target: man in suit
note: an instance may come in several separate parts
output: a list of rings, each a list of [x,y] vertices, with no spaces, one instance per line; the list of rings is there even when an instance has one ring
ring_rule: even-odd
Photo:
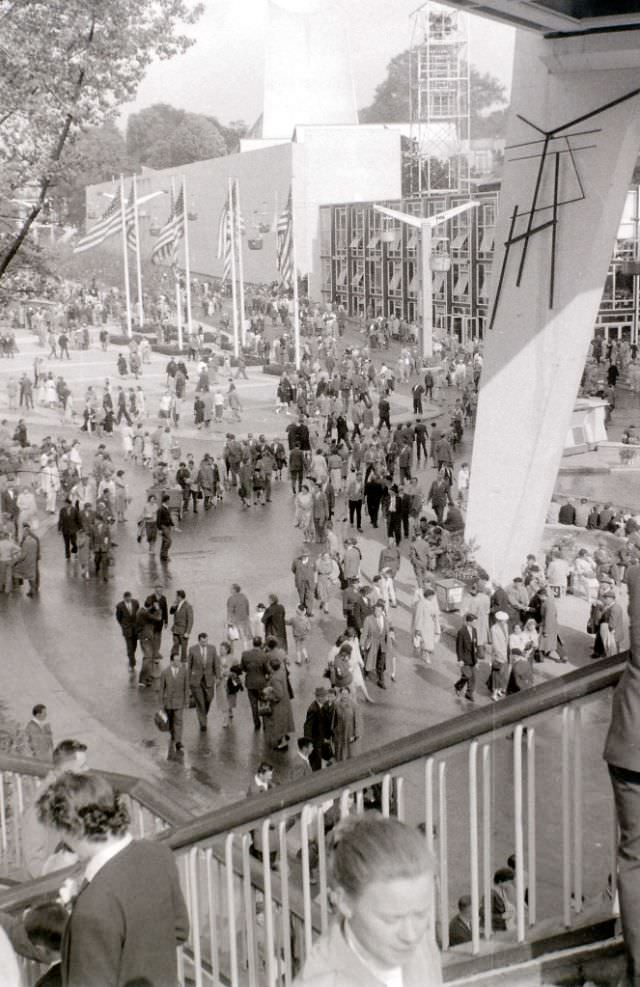
[[[208,643],[208,634],[202,631],[198,636],[198,643],[189,649],[187,664],[191,694],[195,703],[201,732],[205,732],[207,728],[207,718],[211,703],[214,697],[216,684],[220,682],[222,675],[222,669],[221,662],[215,647]]]
[[[263,690],[268,683],[269,675],[269,667],[266,654],[262,647],[262,639],[258,637],[253,637],[253,647],[243,652],[241,656],[240,666],[245,675],[245,686],[251,708],[255,730],[259,730],[261,726],[261,721],[257,711],[258,701]]]
[[[608,765],[613,790],[619,833],[617,861],[620,908],[627,965],[627,985],[640,985],[640,834],[640,565],[637,558],[627,568],[625,580],[627,584],[629,600],[629,625],[630,645],[628,662],[615,690],[613,698],[611,720],[604,751],[604,758]]]
[[[475,670],[478,660],[478,642],[477,633],[474,623],[477,618],[474,613],[468,612],[465,616],[464,620],[456,635],[456,655],[461,667],[461,676],[454,686],[455,691],[458,696],[466,689],[466,698],[474,703],[475,679]]]
[[[309,763],[313,771],[321,770],[324,761],[327,765],[332,762],[334,754],[335,712],[333,701],[333,694],[322,686],[315,689],[314,699],[307,709],[303,731],[304,737],[311,741],[313,750],[309,758]]]
[[[172,543],[171,530],[174,526],[170,508],[170,494],[166,493],[162,497],[161,503],[157,511],[156,518],[157,528],[161,535],[160,560],[164,562],[169,561],[169,550]]]
[[[164,592],[164,588],[160,585],[155,585],[153,593],[148,596],[145,602],[145,606],[151,606],[154,602],[157,603],[162,619],[160,627],[156,637],[156,653],[160,654],[161,646],[162,629],[168,627],[169,607],[167,598]]]
[[[62,535],[64,541],[65,551],[65,557],[67,560],[71,558],[71,554],[76,554],[77,550],[76,535],[81,526],[81,522],[78,509],[72,503],[71,497],[67,497],[59,512],[57,529]]]
[[[186,594],[184,590],[178,589],[176,595],[176,601],[169,611],[173,616],[173,623],[172,628],[173,642],[172,651],[178,650],[182,662],[186,662],[189,636],[191,632],[193,624],[193,609],[186,599]]]
[[[375,668],[377,683],[380,688],[386,689],[384,674],[386,667],[386,658],[389,642],[389,624],[385,612],[384,602],[380,600],[375,604],[373,614],[365,617],[361,638],[361,649],[367,673]]]
[[[119,624],[125,641],[129,668],[132,672],[136,665],[136,651],[138,640],[138,621],[139,601],[133,598],[130,590],[123,593],[123,600],[117,604],[115,612],[116,619]]]
[[[169,758],[174,750],[178,752],[183,751],[182,737],[184,709],[188,707],[189,699],[189,677],[187,671],[186,663],[181,662],[179,652],[173,652],[170,658],[170,666],[162,671],[160,678],[160,704],[167,714],[169,725],[170,735]]]
[[[105,778],[88,772],[82,775],[66,774],[52,783],[38,800],[39,819],[48,826],[86,862],[84,879],[74,902],[62,941],[61,964],[62,981],[66,987],[86,987],[91,984],[110,984],[119,987],[134,983],[149,983],[157,987],[174,987],[178,981],[176,947],[187,939],[189,920],[173,855],[167,847],[154,841],[133,840],[128,830],[129,816],[123,799]]]
[[[462,895],[458,902],[458,912],[451,920],[449,926],[449,946],[451,947],[463,944],[471,941],[472,937],[471,922],[471,898],[467,895]]]

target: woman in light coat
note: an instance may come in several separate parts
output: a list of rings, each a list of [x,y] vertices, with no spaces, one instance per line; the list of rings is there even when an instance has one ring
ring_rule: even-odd
[[[329,551],[323,551],[317,560],[315,566],[317,580],[316,583],[316,593],[319,604],[320,611],[328,612],[328,603],[334,588],[338,584],[339,578],[339,569],[335,560],[331,558]]]
[[[440,613],[435,591],[429,587],[424,588],[419,587],[416,592],[416,596],[413,608],[411,624],[411,633],[414,640],[414,645],[419,652],[421,657],[427,664],[431,664],[431,657],[441,636]]]
[[[494,702],[505,696],[510,671],[508,659],[509,651],[509,640],[508,615],[503,611],[497,611],[495,622],[491,628],[490,634],[492,649],[492,661],[491,670],[487,685],[491,693],[491,697]]]

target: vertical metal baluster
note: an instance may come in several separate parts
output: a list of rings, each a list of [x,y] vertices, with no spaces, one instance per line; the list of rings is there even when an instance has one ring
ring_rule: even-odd
[[[197,858],[200,852],[196,845],[188,852],[187,863],[189,874],[190,928],[193,954],[194,976],[196,987],[203,987],[201,946],[200,934],[199,896],[198,863]]]
[[[5,792],[6,794],[4,772],[0,772],[0,836],[2,844],[2,851],[4,856],[8,858],[7,822],[6,815]],[[20,864],[20,859],[15,862]]]
[[[304,927],[305,957],[309,953],[312,947],[312,929],[310,871],[309,850],[309,819],[312,807],[306,804],[302,810],[301,819],[301,848],[303,905],[304,917]]]
[[[284,981],[285,987],[290,987],[292,980],[291,927],[289,899],[289,866],[287,850],[286,821],[282,820],[279,825],[280,859],[281,894],[281,910],[284,969]]]
[[[563,894],[563,920],[565,927],[569,928],[571,924],[571,871],[570,812],[569,774],[570,766],[570,708],[566,705],[562,710],[562,758],[561,765],[562,769],[561,784],[562,816],[562,846]]]
[[[447,832],[446,780],[446,762],[442,761],[438,764],[439,776],[439,832],[440,854],[440,912],[442,949],[446,950],[449,944],[448,921],[449,906],[448,883]]]
[[[274,985],[276,981],[276,952],[274,930],[272,888],[270,854],[263,851],[264,910],[264,924],[266,959],[267,985]],[[269,821],[267,818],[262,825],[262,842],[263,848],[270,846],[269,839]]]
[[[323,933],[327,931],[329,922],[328,911],[327,857],[326,852],[324,821],[324,807],[318,805],[317,818],[316,816],[317,828],[318,864],[318,878],[320,897],[321,925],[321,929]]]
[[[401,776],[396,776],[396,794],[397,818],[404,823],[406,815],[405,814],[406,810],[405,801],[405,779]]]
[[[382,813],[384,817],[388,817],[390,813],[390,797],[392,777],[390,774],[385,774],[382,781],[381,804]]]
[[[527,848],[528,876],[528,907],[529,925],[533,926],[536,922],[537,900],[536,888],[537,884],[536,863],[536,763],[535,755],[536,729],[530,725],[527,729],[527,826],[528,844]]]
[[[492,921],[491,902],[492,880],[492,841],[491,818],[491,756],[492,750],[490,744],[484,744],[482,753],[483,795],[483,878],[484,920],[483,924],[485,940],[489,941],[492,937]]]
[[[249,848],[252,840],[251,833],[245,832],[242,836],[242,871],[244,914],[244,928],[246,940],[248,974],[250,987],[257,987],[258,982],[256,966],[256,918],[257,910],[254,906]],[[269,828],[269,821],[268,816],[261,825],[262,839],[263,867],[267,870],[270,865],[268,836]]]
[[[612,797],[610,800],[611,814],[611,822],[610,869],[612,880],[612,904],[615,900],[618,884],[618,875],[617,877],[618,862],[619,829],[615,803]]]
[[[225,861],[227,892],[227,904],[230,954],[230,969],[231,987],[239,987],[239,974],[237,932],[235,905],[234,868],[233,859],[233,851],[234,833],[229,833],[225,840]]]
[[[364,803],[363,790],[359,789],[356,794],[356,814],[361,815],[364,813]]]
[[[140,838],[143,838],[145,834],[145,827],[144,814],[143,807],[138,803],[136,803],[136,810],[138,823],[138,827]]]
[[[23,787],[22,783],[22,779],[20,775],[16,773],[15,776],[17,788],[17,794],[18,812],[21,817],[24,810]]]
[[[433,769],[434,765],[433,758],[426,758],[425,765],[425,821],[427,845],[430,852],[434,853],[434,835],[433,830],[434,826],[433,775]]]
[[[478,953],[480,944],[479,917],[479,889],[478,870],[479,866],[478,841],[478,810],[477,787],[477,759],[478,745],[477,741],[472,741],[469,747],[469,828],[470,850],[470,870],[472,951],[474,955]]]
[[[187,854],[183,852],[177,854],[177,864],[183,896],[188,908],[190,901],[189,886],[190,886]],[[186,978],[185,971],[185,962],[184,947],[180,947],[177,952],[178,980],[181,987],[184,987]],[[190,923],[189,937],[186,942],[190,941],[192,934],[192,927],[191,916],[189,915]]]
[[[574,905],[576,913],[581,913],[583,909],[582,901],[583,893],[583,815],[582,792],[582,708],[577,704],[572,710],[574,742],[573,810],[574,856]]]
[[[207,881],[208,922],[209,930],[210,954],[212,973],[212,981],[214,985],[220,983],[219,949],[217,925],[218,919],[218,904],[217,897],[218,893],[219,871],[218,863],[214,860],[211,848],[207,848],[205,852],[205,862]],[[214,878],[214,866],[216,871],[216,875]]]
[[[349,814],[350,804],[350,789],[344,789],[340,797],[340,818],[343,819]]]
[[[514,808],[514,825],[516,868],[516,930],[518,942],[524,942],[525,936],[524,881],[524,839],[523,800],[522,753],[523,725],[519,724],[515,727],[513,739]]]

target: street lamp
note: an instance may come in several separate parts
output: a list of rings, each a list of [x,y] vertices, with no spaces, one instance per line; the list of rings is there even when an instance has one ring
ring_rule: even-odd
[[[419,296],[421,300],[422,330],[422,357],[431,358],[433,354],[433,307],[432,273],[436,266],[432,264],[433,229],[457,215],[479,206],[479,202],[471,200],[467,202],[429,217],[422,217],[377,205],[373,206],[374,211],[416,228],[420,229],[420,263]]]

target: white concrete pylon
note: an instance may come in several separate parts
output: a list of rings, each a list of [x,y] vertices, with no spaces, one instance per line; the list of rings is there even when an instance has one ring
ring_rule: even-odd
[[[493,327],[487,332],[473,452],[466,538],[477,543],[476,559],[500,582],[519,574],[527,553],[539,550],[547,509],[552,494],[628,186],[640,144],[640,97],[632,95],[639,85],[640,32],[549,39],[522,32],[517,37],[511,105],[496,240],[492,291],[495,304]]]
[[[456,216],[479,206],[479,202],[471,200],[428,217],[423,217],[382,206],[374,205],[373,210],[405,224],[420,229],[420,268],[419,291],[422,324],[421,339],[421,354],[423,358],[431,358],[433,354],[433,302],[431,261],[433,229]]]

